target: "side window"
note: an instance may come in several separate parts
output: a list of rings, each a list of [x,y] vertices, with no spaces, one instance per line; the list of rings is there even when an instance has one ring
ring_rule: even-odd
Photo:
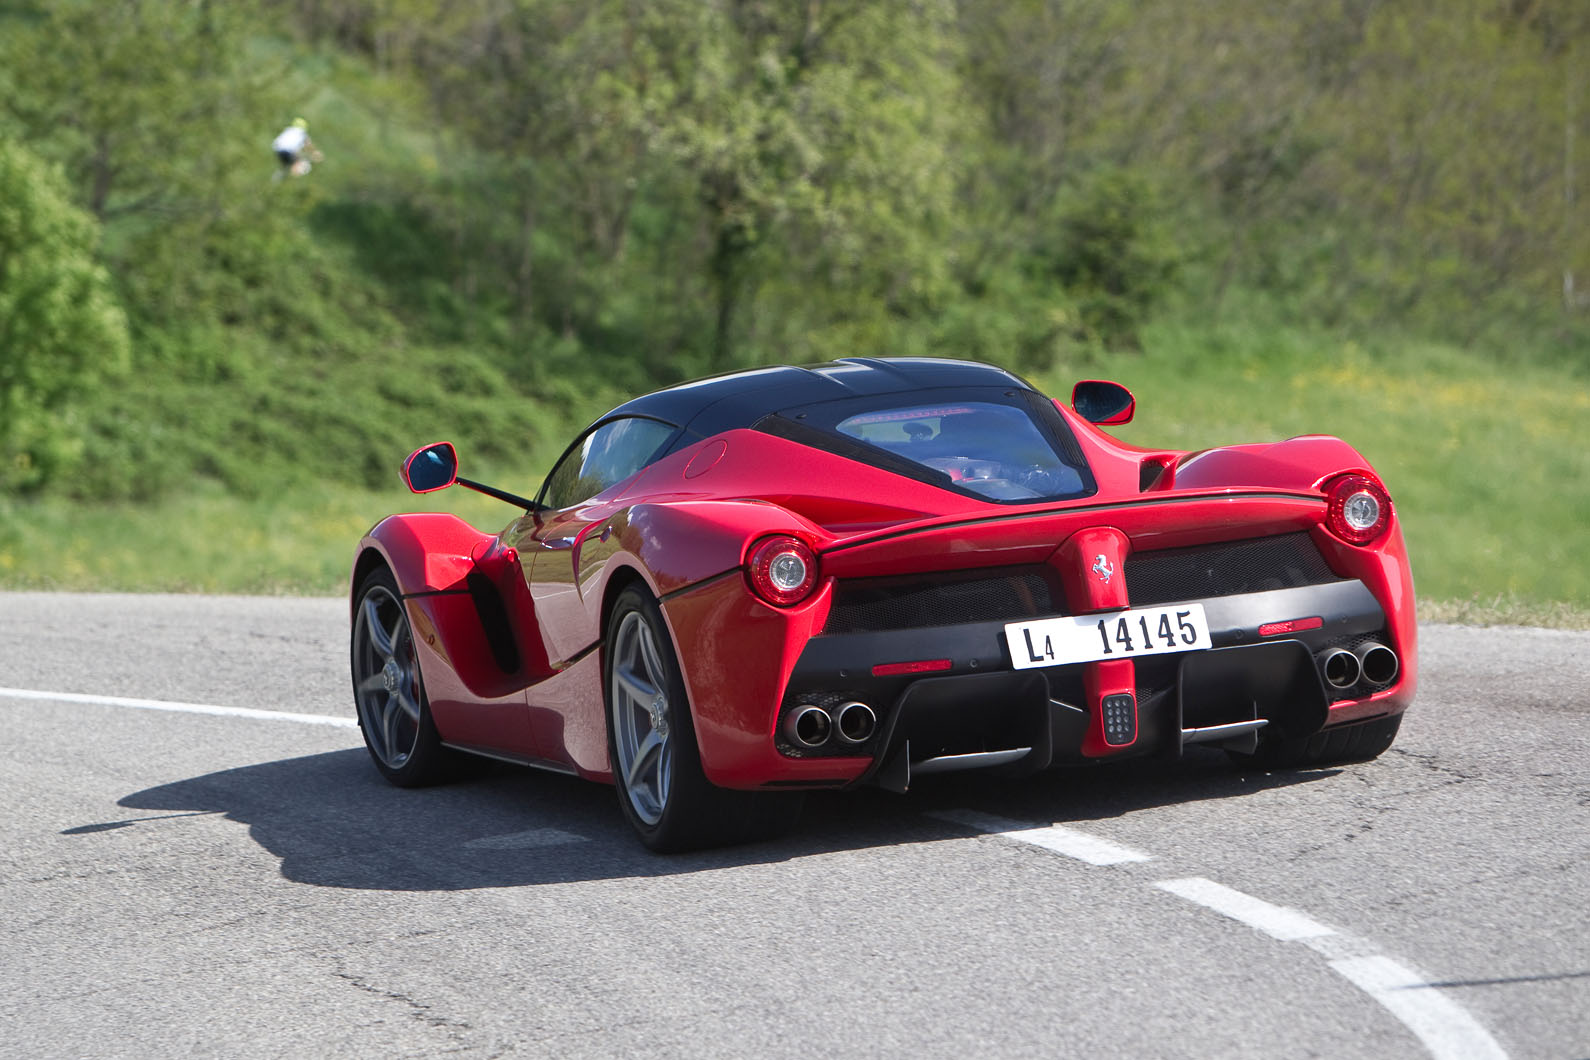
[[[541,502],[555,509],[566,508],[596,495],[611,486],[626,479],[652,461],[676,429],[671,425],[650,418],[630,417],[607,422],[587,433],[555,466],[542,490]]]

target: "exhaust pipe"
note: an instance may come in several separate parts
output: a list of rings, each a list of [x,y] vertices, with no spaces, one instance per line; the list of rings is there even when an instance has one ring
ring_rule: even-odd
[[[1327,682],[1333,687],[1339,689],[1350,688],[1358,683],[1363,667],[1359,657],[1352,652],[1339,648],[1322,653],[1319,659],[1320,668]]]
[[[808,704],[796,708],[785,717],[782,728],[784,736],[794,745],[809,749],[817,748],[827,742],[832,732],[833,724],[829,714],[819,707]]]
[[[876,728],[877,719],[874,711],[868,705],[858,702],[848,702],[839,707],[835,714],[836,727],[841,740],[853,744],[863,743],[872,736]]]
[[[1388,685],[1395,679],[1399,671],[1399,661],[1397,655],[1389,648],[1376,642],[1369,642],[1360,646],[1356,652],[1363,676],[1370,683],[1380,685]]]

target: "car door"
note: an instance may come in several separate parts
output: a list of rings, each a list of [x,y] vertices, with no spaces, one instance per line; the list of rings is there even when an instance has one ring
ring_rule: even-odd
[[[547,508],[535,515],[533,528],[516,544],[549,658],[556,667],[585,650],[602,634],[594,626],[594,608],[584,599],[608,554],[605,518],[613,512],[599,500],[599,495],[624,482],[661,454],[677,431],[675,425],[647,417],[629,416],[604,420],[591,428],[569,448],[551,471],[538,499]]]

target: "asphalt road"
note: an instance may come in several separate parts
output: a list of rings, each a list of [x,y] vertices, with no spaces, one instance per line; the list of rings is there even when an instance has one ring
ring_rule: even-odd
[[[291,714],[352,719],[345,669],[346,605],[334,600],[0,594],[0,1056],[651,1056],[1590,1057],[1590,633],[1425,627],[1421,694],[1394,748],[1374,764],[1291,774],[1236,770],[1211,753],[1175,765],[1058,772],[1016,783],[948,776],[902,797],[873,791],[813,798],[798,830],[778,842],[670,859],[647,854],[626,832],[610,789],[505,766],[457,787],[400,792],[374,773],[354,729]],[[152,709],[110,699],[251,708],[275,718]]]

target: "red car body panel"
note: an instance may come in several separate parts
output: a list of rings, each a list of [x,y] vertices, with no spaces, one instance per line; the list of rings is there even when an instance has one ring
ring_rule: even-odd
[[[844,786],[874,774],[893,745],[862,753],[801,754],[780,740],[780,719],[797,674],[813,668],[810,646],[822,640],[842,587],[940,575],[961,579],[1021,570],[1053,581],[1069,615],[1134,607],[1127,577],[1101,580],[1092,571],[1126,571],[1138,557],[1274,538],[1311,541],[1331,574],[1333,600],[1360,583],[1383,614],[1382,635],[1401,663],[1391,685],[1329,700],[1321,714],[1330,726],[1401,712],[1416,688],[1416,627],[1407,552],[1394,513],[1388,531],[1368,546],[1349,545],[1326,528],[1323,485],[1344,472],[1374,475],[1363,457],[1341,440],[1318,435],[1190,453],[1126,445],[1056,402],[1097,487],[1076,499],[1011,503],[973,496],[745,424],[689,441],[582,503],[557,511],[527,512],[494,536],[440,514],[390,516],[360,542],[354,585],[377,563],[390,568],[406,601],[436,728],[448,744],[610,781],[602,683],[602,646],[609,608],[621,589],[637,582],[658,599],[682,669],[703,770],[713,784],[733,788]],[[1107,696],[1142,696],[1138,660],[1079,663],[1070,710],[1087,717],[1077,748],[1081,760],[1168,747],[1164,718],[1120,744],[1107,741],[1100,705]],[[819,588],[795,607],[774,607],[754,594],[744,569],[754,543],[774,534],[800,538],[818,554]],[[923,679],[940,681],[1011,671],[1003,633],[968,633],[965,652],[951,639],[946,673]],[[1307,588],[1239,596],[1247,617],[1222,632],[1227,648],[1260,643],[1252,616],[1279,623],[1312,616],[1282,613]],[[912,636],[879,635],[876,664],[911,663]],[[873,678],[848,665],[833,671],[836,690]],[[903,701],[911,677],[886,686],[891,701]]]

